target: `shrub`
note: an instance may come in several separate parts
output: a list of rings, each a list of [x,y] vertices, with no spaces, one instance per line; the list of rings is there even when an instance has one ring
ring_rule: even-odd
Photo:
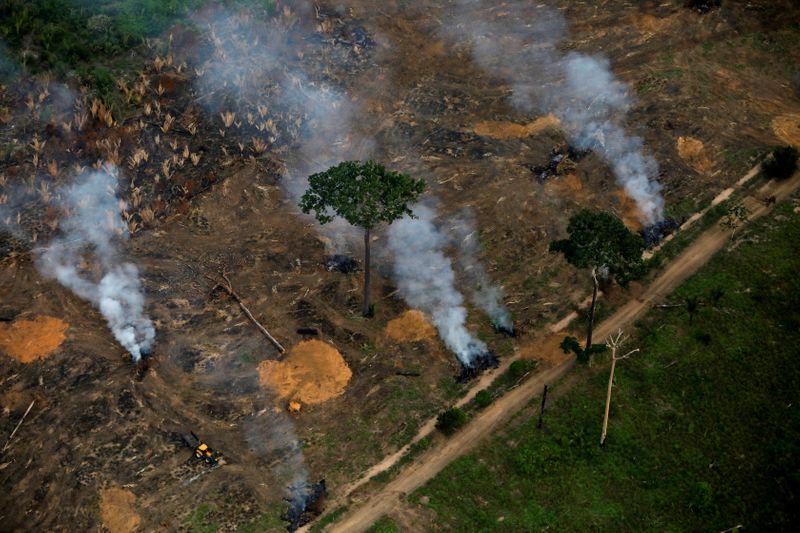
[[[799,154],[797,150],[790,146],[783,146],[775,149],[763,164],[763,172],[767,177],[775,179],[784,179],[788,178],[794,173],[797,168],[797,162]]]
[[[492,396],[489,391],[484,389],[478,392],[475,397],[475,402],[480,408],[484,408],[491,404],[492,400]]]
[[[513,379],[518,379],[524,376],[529,370],[529,365],[527,361],[521,360],[513,361],[509,367],[509,376]]]
[[[451,435],[466,424],[468,420],[467,414],[460,408],[455,407],[446,410],[439,414],[437,420],[436,427],[446,435]]]

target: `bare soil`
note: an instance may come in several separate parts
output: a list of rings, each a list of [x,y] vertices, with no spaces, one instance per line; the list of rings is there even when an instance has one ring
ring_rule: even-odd
[[[103,524],[110,533],[131,533],[137,529],[141,521],[140,517],[136,511],[136,496],[130,491],[117,487],[111,487],[100,491],[100,513]]]
[[[7,324],[0,322],[0,348],[9,356],[23,363],[30,363],[47,357],[59,348],[66,338],[65,333],[69,325],[58,318],[47,316],[38,316],[31,319],[19,319]]]

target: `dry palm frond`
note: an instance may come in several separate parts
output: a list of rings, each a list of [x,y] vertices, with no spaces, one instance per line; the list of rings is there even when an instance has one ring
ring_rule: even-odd
[[[60,125],[65,135],[71,133],[72,125],[71,121],[67,121],[65,122],[61,122]]]
[[[8,201],[8,196],[5,194],[0,194],[0,205],[3,205],[7,203]]]
[[[171,166],[171,159],[165,159],[162,163],[161,168],[162,172],[168,181],[172,173]]]
[[[176,151],[178,146],[178,142],[177,138],[173,138],[169,143],[170,146],[173,151]]]
[[[194,70],[197,77],[202,77],[205,73],[205,68],[195,68]]]
[[[220,112],[220,116],[225,127],[225,128],[229,128],[233,124],[236,114],[235,112]]]
[[[175,118],[168,113],[167,113],[164,118],[164,122],[162,126],[160,127],[161,131],[165,134],[169,132],[175,120]]]
[[[149,116],[152,112],[152,106],[151,104],[146,102],[143,107],[144,112],[146,116]]]
[[[257,106],[257,110],[259,114],[260,117],[263,118],[267,115],[268,109],[266,106],[259,104]]]
[[[37,190],[41,199],[44,204],[48,204],[52,198],[52,194],[50,193],[48,184],[45,182],[41,182],[39,187]]]
[[[155,219],[155,213],[149,206],[145,206],[144,208],[139,211],[139,215],[144,223],[149,225],[153,223]]]
[[[189,157],[190,151],[188,145],[185,144],[182,153],[183,159],[187,159]]]
[[[132,188],[130,197],[131,199],[131,204],[134,209],[138,208],[141,202],[141,188],[139,187]]]
[[[28,93],[27,96],[26,101],[26,105],[29,110],[32,110],[36,108],[36,103],[31,93]]]
[[[167,61],[159,56],[156,56],[153,61],[153,66],[156,72],[160,72],[165,65]]]
[[[190,158],[193,165],[193,166],[197,166],[199,163],[201,155],[198,153],[192,153],[191,155],[190,153]]]
[[[47,140],[40,140],[37,135],[34,135],[33,139],[31,140],[30,145],[33,149],[36,154],[40,154],[43,150],[46,144]]]
[[[4,186],[6,184],[7,180],[7,178],[5,174],[0,173],[0,186]]]
[[[59,225],[59,221],[57,218],[53,218],[47,222],[48,227],[50,228],[51,232],[55,232],[58,229]]]
[[[77,130],[81,131],[85,125],[89,116],[84,113],[77,113],[73,120]]]
[[[161,83],[159,81],[158,87],[157,85],[156,91],[159,96],[161,96],[164,94],[165,90]]]
[[[50,95],[49,90],[45,86],[40,92],[38,96],[38,100],[39,104],[43,103],[46,98]]]
[[[144,162],[148,161],[149,157],[148,153],[145,149],[141,148],[137,148],[133,153],[128,159],[128,164],[129,168],[133,169],[137,167],[144,161]]]
[[[58,162],[56,160],[52,160],[48,162],[47,167],[48,174],[53,177],[58,177],[60,172],[60,170],[58,166]]]
[[[254,137],[252,139],[253,149],[256,154],[261,154],[266,151],[268,145],[262,140],[258,138]]]
[[[161,141],[161,138],[159,134],[156,134],[154,138],[154,141],[156,145],[160,145]]]
[[[193,137],[196,133],[198,128],[196,123],[194,122],[190,122],[192,123],[188,124],[187,129]]]
[[[255,118],[252,113],[248,112],[246,115],[246,117],[248,125],[252,126],[254,123]]]
[[[225,135],[225,130],[220,128],[220,129],[218,130],[220,134],[224,139]]]

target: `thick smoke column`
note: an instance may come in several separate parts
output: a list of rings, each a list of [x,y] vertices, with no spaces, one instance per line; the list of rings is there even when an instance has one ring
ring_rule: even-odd
[[[435,213],[429,206],[417,205],[412,209],[417,218],[406,217],[394,223],[388,230],[388,241],[395,258],[393,269],[399,292],[410,305],[429,314],[447,347],[453,351],[464,366],[472,367],[477,357],[487,352],[486,344],[471,335],[465,326],[467,311],[463,304],[463,296],[455,287],[455,275],[451,261],[443,252],[448,243],[448,238],[442,234],[433,222]]]
[[[567,24],[560,12],[547,8],[538,8],[535,18],[521,6],[504,8],[495,18],[480,17],[469,11],[473,7],[481,8],[487,4],[479,0],[459,0],[455,26],[444,29],[449,38],[456,40],[466,40],[472,47],[473,56],[482,68],[509,81],[513,89],[512,102],[524,112],[544,111],[551,112],[559,118],[565,132],[577,148],[595,150],[608,161],[619,183],[636,202],[643,222],[650,225],[663,219],[664,202],[661,193],[661,185],[656,181],[659,172],[657,163],[653,157],[644,153],[644,142],[640,137],[628,136],[624,126],[625,115],[631,106],[629,87],[614,76],[606,58],[574,52],[565,54],[556,48],[565,35]]]
[[[115,168],[108,171],[89,172],[77,178],[71,186],[61,190],[61,206],[68,214],[60,223],[62,234],[43,247],[36,249],[37,266],[43,275],[54,278],[79,296],[89,301],[101,311],[118,342],[131,353],[134,361],[140,360],[143,354],[150,351],[155,335],[153,324],[144,314],[144,297],[136,266],[120,260],[117,243],[128,236],[127,226],[120,219],[119,202],[114,192],[117,182],[113,175]],[[81,270],[81,266],[87,254],[91,254],[94,266],[100,271],[98,276]]]
[[[453,218],[451,230],[455,245],[459,253],[459,265],[464,274],[471,289],[471,300],[475,306],[482,310],[489,316],[496,327],[508,331],[514,331],[510,313],[503,303],[503,290],[493,283],[479,257],[479,241],[473,214],[469,209],[463,209],[460,214]]]

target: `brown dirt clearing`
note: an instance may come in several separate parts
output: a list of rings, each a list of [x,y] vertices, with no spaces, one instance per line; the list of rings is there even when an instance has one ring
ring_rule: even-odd
[[[287,357],[281,361],[263,361],[258,368],[261,384],[271,389],[282,399],[287,399],[304,404],[319,404],[342,394],[353,374],[338,350],[327,343],[317,340],[302,341],[291,349]]]
[[[556,128],[560,127],[560,120],[552,114],[548,114],[533,121],[527,124],[520,124],[512,122],[502,121],[483,121],[479,122],[474,125],[473,132],[481,136],[504,140],[511,139],[519,139],[529,137],[537,134],[549,128]]]
[[[37,360],[44,359],[58,349],[66,338],[65,333],[70,324],[59,319],[44,315],[40,315],[31,320],[17,320],[9,324],[0,323],[0,347],[9,356],[23,363],[31,363]]]
[[[679,155],[682,159],[699,173],[704,173],[711,169],[712,163],[708,157],[703,143],[698,138],[688,137],[679,137],[677,141],[677,150]]]
[[[788,114],[779,116],[774,119],[772,123],[773,130],[776,136],[788,144],[796,148],[800,148],[800,113],[796,114]]]
[[[100,491],[100,510],[103,523],[106,528],[112,533],[129,533],[137,529],[140,522],[140,518],[135,509],[136,496],[131,492],[117,487],[111,487]]]
[[[436,331],[429,319],[425,314],[417,310],[408,310],[399,317],[388,322],[385,329],[386,335],[393,340],[400,342],[415,342],[430,339],[436,337]]]

